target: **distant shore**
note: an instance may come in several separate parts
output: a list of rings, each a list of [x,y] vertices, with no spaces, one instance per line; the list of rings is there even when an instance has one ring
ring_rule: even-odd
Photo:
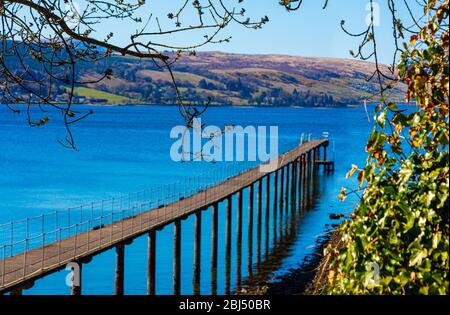
[[[301,109],[308,108],[320,109],[339,108],[356,108],[364,104],[335,105],[337,106],[300,106],[294,105],[290,106],[282,105],[275,105],[253,104],[248,105],[230,104],[211,104],[207,106],[216,108],[220,107],[249,108],[297,108]],[[126,107],[130,106],[140,107],[138,106],[146,107],[155,106],[166,107],[170,107],[179,106],[179,104],[161,104],[145,103],[141,103],[117,104],[113,104],[97,103],[99,104],[91,103],[77,103],[70,105],[75,107],[79,106],[98,107]],[[11,106],[27,106],[28,104],[22,103],[17,104],[8,104]],[[47,104],[29,104],[34,106],[52,106]],[[63,106],[67,104],[63,103],[58,103],[54,105],[59,105]],[[197,107],[201,107],[204,105],[198,104]],[[7,105],[5,104],[0,104],[1,105]]]

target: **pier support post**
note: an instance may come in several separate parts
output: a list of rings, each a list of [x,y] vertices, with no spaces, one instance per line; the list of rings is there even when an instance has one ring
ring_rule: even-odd
[[[281,167],[280,172],[281,172],[280,177],[280,212],[280,216],[282,216],[282,214],[284,207],[284,201],[283,203],[284,197],[284,167]]]
[[[289,203],[290,181],[290,169],[291,163],[288,163],[286,166],[286,181],[285,198],[285,202],[286,216],[288,215]]]
[[[212,215],[212,241],[211,264],[211,277],[212,281],[211,292],[213,295],[217,294],[217,258],[218,236],[218,204],[217,202],[213,204]]]
[[[121,243],[116,245],[116,262],[115,281],[115,285],[114,294],[117,295],[123,295],[124,293],[124,258],[125,244]]]
[[[230,194],[227,198],[226,207],[226,267],[225,290],[225,294],[230,294],[230,283],[231,261],[231,246],[232,218],[232,197]]]
[[[180,269],[181,257],[181,221],[180,219],[176,219],[174,223],[174,251],[173,274],[173,294],[175,295],[179,295],[180,293],[180,273],[181,267]]]
[[[301,156],[297,158],[298,171],[297,182],[297,186],[298,194],[297,205],[298,211],[300,214],[302,210],[301,203],[302,195],[301,197],[302,186],[301,182],[302,178],[302,174],[303,172],[302,167]]]
[[[201,263],[201,214],[202,216],[201,209],[195,213],[194,241],[194,269],[193,276],[194,294],[200,294],[200,285]]]
[[[275,245],[277,241],[277,219],[278,195],[278,170],[276,170],[274,174],[274,190],[273,209],[273,231],[274,235],[273,240]]]
[[[296,208],[296,188],[297,170],[297,161],[295,160],[291,163],[292,167],[292,171],[291,188],[291,211],[292,213],[295,212]]]
[[[248,212],[248,263],[248,274],[252,276],[253,254],[253,216],[254,194],[254,190],[253,185],[252,183],[249,187],[249,191]]]
[[[156,230],[152,230],[148,232],[148,266],[147,291],[149,295],[154,295],[155,293],[155,284],[156,250]]]
[[[266,177],[266,195],[265,216],[265,254],[266,258],[268,257],[269,253],[269,237],[270,209],[270,172]]]
[[[261,233],[262,213],[262,181],[261,177],[258,181],[257,194],[257,266],[261,265],[260,264],[261,248]]]
[[[317,148],[314,148],[313,151],[312,163],[312,167],[314,172],[316,171],[316,166],[317,154],[318,154],[317,152]]]
[[[303,186],[302,193],[302,207],[304,211],[306,207],[307,189],[307,183],[306,179],[307,177],[307,173],[306,154],[303,154],[302,157],[302,167],[303,171],[302,178],[302,188]]]
[[[283,228],[284,228],[283,224],[284,224],[283,220],[284,206],[284,200],[285,196],[284,193],[284,189],[285,179],[284,181],[285,166],[283,166],[280,170],[281,174],[280,175],[280,193],[279,198],[280,202],[278,210],[279,216],[279,222],[280,236],[280,240],[283,241],[284,237],[284,232]]]
[[[311,158],[311,151],[308,151],[307,154],[307,194],[307,198],[306,200],[308,208],[310,204],[311,190],[312,170],[311,167],[312,167]]]
[[[242,202],[242,197],[243,191],[239,189],[238,193],[237,224],[237,247],[236,268],[236,288],[239,290],[241,287],[241,275],[242,253]]]

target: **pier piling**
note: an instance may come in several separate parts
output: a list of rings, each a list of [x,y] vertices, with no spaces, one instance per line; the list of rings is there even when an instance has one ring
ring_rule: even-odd
[[[154,295],[155,293],[155,281],[156,259],[156,232],[155,230],[151,230],[148,234],[148,272],[147,287],[147,291],[149,295]]]
[[[212,240],[211,263],[211,282],[212,280],[211,289],[211,293],[213,294],[217,294],[217,258],[218,236],[218,204],[217,202],[213,204],[212,213]]]
[[[180,219],[176,219],[174,223],[174,249],[173,276],[173,294],[175,295],[179,295],[180,293],[180,274],[181,268],[180,270],[181,256],[181,221]]]
[[[201,263],[201,220],[202,212],[198,210],[195,214],[194,240],[194,269],[193,276],[194,294],[200,294],[200,285]]]
[[[124,243],[120,243],[116,245],[116,262],[115,281],[115,285],[114,294],[117,295],[123,295],[124,293],[124,255],[125,247]]]
[[[252,183],[249,187],[249,191],[248,210],[248,274],[252,276],[253,254],[253,217],[254,195],[254,188]]]
[[[236,254],[237,252],[236,263],[236,288],[239,290],[241,287],[241,275],[242,253],[242,215],[243,193],[242,189],[238,191],[237,217],[237,247]]]

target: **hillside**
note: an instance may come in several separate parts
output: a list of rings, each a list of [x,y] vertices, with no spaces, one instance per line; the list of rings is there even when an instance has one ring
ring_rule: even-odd
[[[210,98],[213,105],[254,105],[301,106],[341,106],[361,104],[366,97],[377,91],[377,84],[365,81],[374,69],[374,64],[354,60],[276,55],[247,55],[216,52],[202,52],[192,56],[184,56],[174,64],[173,69],[179,86],[184,98],[196,102],[201,102]],[[119,104],[139,103],[144,104],[175,104],[176,100],[168,72],[159,70],[153,62],[118,56],[114,56],[106,60],[78,65],[78,81],[92,81],[100,76],[107,69],[111,69],[113,73],[112,77],[95,84],[87,84],[77,88],[76,103]],[[406,89],[405,85],[401,84],[392,90],[393,99],[403,101]],[[60,85],[56,90],[60,101],[64,101],[65,87]]]

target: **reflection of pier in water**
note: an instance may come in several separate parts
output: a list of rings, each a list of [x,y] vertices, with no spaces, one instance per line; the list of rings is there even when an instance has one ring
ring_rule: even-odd
[[[125,247],[139,237],[146,235],[148,239],[147,276],[147,294],[155,294],[156,264],[156,243],[157,231],[170,224],[174,225],[173,256],[173,294],[181,294],[181,235],[182,221],[191,215],[195,215],[193,276],[194,294],[200,293],[201,265],[201,246],[202,212],[212,208],[212,238],[211,259],[212,295],[217,293],[219,203],[226,202],[225,229],[225,293],[231,293],[231,279],[232,233],[236,230],[236,276],[239,288],[242,280],[242,238],[244,229],[242,221],[244,215],[243,202],[243,191],[248,190],[249,197],[246,211],[248,216],[247,237],[248,255],[247,267],[250,280],[254,272],[253,245],[256,241],[256,271],[262,271],[270,256],[280,256],[294,237],[298,216],[310,206],[315,184],[313,173],[318,169],[321,147],[326,160],[327,139],[309,141],[278,157],[277,167],[263,173],[258,166],[224,179],[214,174],[215,183],[201,178],[196,178],[197,188],[190,181],[169,186],[167,191],[158,191],[156,195],[144,193],[141,199],[138,193],[133,201],[130,193],[127,198],[113,199],[107,203],[101,202],[100,217],[94,217],[94,202],[91,209],[79,207],[76,218],[70,208],[62,217],[57,211],[52,218],[50,231],[48,227],[49,218],[44,215],[38,217],[38,230],[29,225],[36,218],[23,220],[0,226],[9,229],[9,243],[1,246],[0,273],[0,293],[21,294],[24,289],[32,288],[36,280],[65,268],[68,263],[76,263],[79,268],[80,281],[72,283],[72,294],[82,294],[81,274],[83,265],[89,263],[93,257],[110,249],[115,249],[116,255],[114,285],[114,293],[120,295],[124,293]],[[276,245],[270,254],[269,234],[271,213]],[[233,198],[237,194],[236,227],[232,226]],[[263,233],[265,241],[265,252],[261,253]],[[18,231],[25,234],[24,238],[18,238]],[[256,234],[252,225],[256,223]],[[273,199],[270,192],[273,188]]]
[[[263,261],[256,265],[254,270],[245,281],[241,281],[241,277],[237,276],[240,272],[240,261],[239,252],[237,253],[236,282],[235,293],[239,293],[242,288],[255,288],[267,283],[274,272],[280,269],[284,259],[289,256],[296,240],[298,235],[298,228],[304,214],[314,207],[316,202],[320,197],[320,185],[319,181],[321,178],[318,173],[318,167],[314,167],[309,177],[308,175],[302,178],[296,195],[292,195],[290,199],[286,203],[286,195],[278,202],[275,198],[273,208],[278,207],[283,209],[283,217],[279,214],[281,218],[278,222],[274,220],[272,228],[272,244],[269,244],[269,236],[268,225],[266,225],[265,251],[263,257]],[[324,167],[326,174],[329,174],[330,168]],[[254,268],[250,264],[247,268]]]

